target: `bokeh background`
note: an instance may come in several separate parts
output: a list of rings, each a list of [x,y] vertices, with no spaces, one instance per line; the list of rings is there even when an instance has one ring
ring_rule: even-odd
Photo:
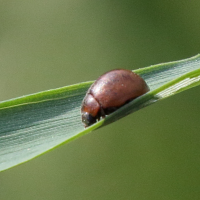
[[[135,69],[163,62],[178,60],[193,56],[200,52],[200,1],[194,0],[189,1],[123,0],[99,0],[95,1],[89,0],[0,0],[0,101],[45,90],[96,79],[100,75],[109,70],[117,68]],[[108,126],[104,127],[28,162],[0,173],[0,200],[36,200],[53,200],[57,199],[82,200],[120,200],[124,199],[139,200],[170,200],[200,199],[200,126],[199,122],[200,104],[200,87],[196,87],[134,113]]]

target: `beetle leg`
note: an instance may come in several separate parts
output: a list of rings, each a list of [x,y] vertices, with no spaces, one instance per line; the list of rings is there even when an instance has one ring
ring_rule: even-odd
[[[104,118],[105,118],[106,115],[104,110],[101,105],[100,109],[101,117]]]

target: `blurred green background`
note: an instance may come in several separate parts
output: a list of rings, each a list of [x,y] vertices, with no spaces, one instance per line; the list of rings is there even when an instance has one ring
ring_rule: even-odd
[[[200,1],[195,0],[187,1],[149,1],[129,0],[121,1],[103,0],[99,1],[83,0],[37,0],[33,1],[25,0],[1,0],[0,6],[0,101],[40,91],[91,80],[95,80],[98,76],[107,71],[116,68],[136,69],[158,63],[183,59],[200,53]],[[126,117],[117,122],[96,131],[21,165],[0,173],[0,200],[7,200],[45,200],[65,199],[74,200],[120,200],[124,199],[143,200],[170,200],[200,199],[200,128],[199,123],[200,103],[200,86],[174,96]]]

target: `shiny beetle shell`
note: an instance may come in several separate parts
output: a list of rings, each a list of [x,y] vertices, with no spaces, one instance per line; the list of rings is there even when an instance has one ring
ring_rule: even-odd
[[[149,89],[145,81],[138,75],[129,70],[121,69],[116,69],[118,70],[113,70],[106,73],[99,77],[91,86],[86,94],[85,98],[83,100],[81,108],[82,117],[82,121],[86,127],[87,127],[93,124],[102,117],[104,118],[107,115],[113,112],[120,107],[129,102],[137,97],[142,95],[149,91]]]

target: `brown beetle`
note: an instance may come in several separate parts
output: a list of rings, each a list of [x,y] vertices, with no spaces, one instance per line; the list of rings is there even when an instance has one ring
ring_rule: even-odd
[[[106,73],[101,76],[92,84],[83,100],[81,108],[82,117],[82,121],[86,127],[87,127],[93,124],[102,117],[104,118],[107,115],[113,112],[120,107],[129,102],[137,97],[142,95],[149,91],[149,89],[145,81],[138,75],[129,70],[121,69],[116,69],[118,70],[113,70]]]

